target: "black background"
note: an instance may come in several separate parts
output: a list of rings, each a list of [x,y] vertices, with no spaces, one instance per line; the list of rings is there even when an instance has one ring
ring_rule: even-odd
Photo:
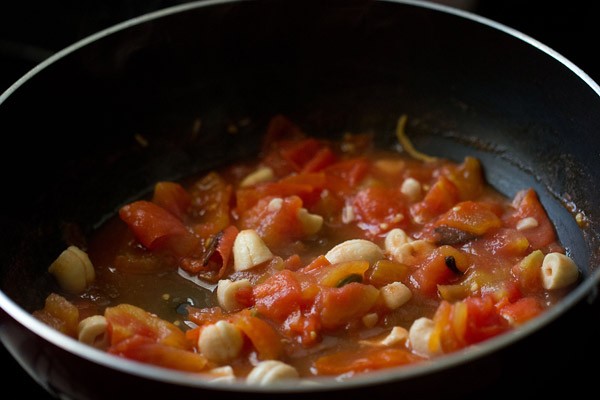
[[[593,302],[583,301],[545,329],[512,346],[498,355],[496,372],[485,381],[472,382],[472,387],[462,399],[503,398],[556,395],[558,391],[596,397],[598,389],[596,371],[600,357],[600,299]],[[132,0],[110,1],[88,0],[54,1],[4,0],[0,3],[0,93],[7,88],[21,76],[47,56],[92,33],[132,17],[186,1]],[[546,1],[509,0],[447,1],[441,2],[466,8],[473,12],[516,29],[545,44],[571,61],[596,81],[600,83],[600,64],[598,60],[598,43],[600,32],[593,1],[550,2]],[[30,378],[4,348],[0,345],[0,361],[3,372],[3,393],[16,393],[18,397],[39,398],[44,399],[50,396]],[[439,399],[446,398],[444,388],[440,388]]]

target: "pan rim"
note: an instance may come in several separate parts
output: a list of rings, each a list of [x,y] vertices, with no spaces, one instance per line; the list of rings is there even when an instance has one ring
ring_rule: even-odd
[[[17,322],[46,341],[64,350],[97,364],[129,374],[152,380],[187,386],[233,392],[305,392],[347,389],[406,380],[442,371],[469,362],[474,361],[501,349],[539,330],[550,323],[585,298],[590,302],[596,297],[597,285],[600,281],[600,268],[596,268],[591,274],[561,301],[542,315],[520,328],[461,351],[443,356],[430,362],[408,367],[398,367],[354,377],[349,380],[342,381],[329,378],[317,381],[318,385],[255,386],[240,382],[231,383],[215,382],[199,379],[193,374],[170,370],[119,358],[90,347],[60,333],[39,321],[26,311],[0,290],[0,308]],[[194,9],[241,2],[250,0],[200,0],[163,9],[133,18],[102,30],[78,41],[59,51],[37,65],[21,77],[0,95],[0,105],[29,80],[49,66],[81,48],[112,34],[143,23]],[[517,30],[500,23],[467,11],[436,3],[418,0],[379,0],[383,2],[403,4],[411,6],[430,9],[473,21],[503,32],[540,50],[564,65],[590,87],[600,97],[600,87],[593,79],[577,66],[553,49],[533,38]]]

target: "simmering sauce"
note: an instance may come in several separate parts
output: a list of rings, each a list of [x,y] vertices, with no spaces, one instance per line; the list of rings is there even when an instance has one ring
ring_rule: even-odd
[[[418,363],[448,354],[513,330],[544,312],[562,298],[578,279],[579,271],[557,239],[552,223],[533,189],[524,188],[513,198],[505,197],[485,182],[479,160],[468,156],[460,163],[427,156],[413,149],[403,132],[403,118],[399,122],[398,136],[405,151],[376,149],[369,135],[346,135],[340,142],[311,137],[287,119],[277,115],[267,128],[262,152],[255,160],[240,162],[178,182],[157,182],[151,197],[124,205],[116,216],[89,238],[87,249],[69,248],[49,267],[64,290],[50,295],[37,317],[69,335],[118,356],[173,369],[197,372],[205,379],[246,379],[249,383],[272,384],[280,380],[326,376],[348,379],[357,374]]]

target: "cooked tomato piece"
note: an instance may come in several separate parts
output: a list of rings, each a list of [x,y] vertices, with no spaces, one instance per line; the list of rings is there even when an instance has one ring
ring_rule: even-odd
[[[447,226],[453,228],[479,236],[492,229],[502,227],[502,221],[485,203],[470,201],[465,201],[457,204],[445,213],[436,221],[435,226]]]
[[[283,158],[289,162],[297,172],[302,171],[304,166],[317,154],[321,147],[319,141],[313,138],[308,138],[298,141],[282,142],[280,145],[280,152]]]
[[[544,309],[537,298],[531,297],[524,297],[512,303],[507,304],[500,309],[500,314],[509,321],[510,324],[515,326],[520,325],[536,317],[542,313]]]
[[[434,185],[429,190],[422,201],[411,206],[410,210],[417,222],[424,223],[429,221],[435,217],[449,210],[452,206],[456,204],[460,198],[458,190],[454,183],[444,176],[440,176]]]
[[[506,222],[509,226],[515,228],[520,220],[527,218],[533,218],[538,226],[533,226],[522,230],[521,232],[527,239],[532,249],[541,249],[556,241],[556,234],[553,226],[535,191],[531,188],[520,192],[516,195],[513,201],[513,205],[516,209],[516,211],[507,215]]]
[[[189,214],[195,224],[194,231],[201,237],[205,238],[216,234],[224,229],[231,224],[230,215],[231,203],[233,199],[233,190],[230,184],[225,181],[221,175],[215,172],[210,172],[192,185],[189,192],[191,197],[191,204],[189,208]]]
[[[282,322],[286,317],[299,308],[302,303],[302,290],[298,281],[292,271],[284,270],[275,274],[262,283],[253,287],[253,293],[256,309],[260,314],[277,321]]]
[[[239,214],[242,215],[257,205],[262,200],[266,198],[283,198],[295,196],[301,199],[309,204],[314,203],[318,197],[321,189],[319,186],[314,186],[315,182],[309,182],[298,179],[260,184],[254,187],[238,189],[236,193],[236,209]],[[323,184],[321,182],[317,182],[317,185]],[[298,176],[304,176],[304,174]]]
[[[522,290],[528,293],[536,293],[542,291],[542,281],[540,273],[544,257],[544,254],[539,250],[535,250],[520,261],[511,268],[512,273],[516,278]]]
[[[458,279],[469,266],[469,260],[466,254],[450,246],[446,245],[435,249],[427,258],[411,275],[411,281],[419,291],[427,296],[432,297],[437,296],[437,289],[438,285],[444,285]]]
[[[369,263],[366,261],[358,260],[356,261],[349,261],[343,262],[321,267],[323,268],[316,269],[311,273],[317,280],[320,285],[331,287],[340,287],[348,277],[355,276],[358,282],[362,282],[365,271],[369,268]]]
[[[151,250],[172,246],[176,249],[184,253],[193,250],[197,243],[193,236],[179,219],[168,211],[161,207],[149,201],[140,200],[124,206],[119,210],[119,216],[128,226],[138,241],[145,247]],[[176,238],[180,247],[175,246],[174,238]]]
[[[462,201],[475,199],[484,191],[485,182],[480,161],[472,156],[466,156],[462,164],[445,168],[447,177],[454,183],[458,190],[459,196]]]
[[[239,232],[238,228],[234,225],[230,225],[216,235],[208,239],[208,245],[199,257],[187,257],[181,260],[179,265],[182,269],[191,274],[196,274],[203,279],[213,282],[218,281],[226,272],[229,265],[234,242]]]
[[[492,232],[485,236],[481,242],[489,253],[499,256],[503,256],[508,260],[521,257],[526,253],[530,245],[530,244],[526,236],[521,232],[514,229],[501,228]]]
[[[318,270],[330,265],[332,265],[331,264],[327,258],[323,255],[320,255],[314,259],[307,265],[299,270],[298,272],[306,273],[310,273],[312,271]]]
[[[482,297],[469,297],[463,301],[467,304],[468,316],[464,336],[466,343],[471,344],[478,343],[482,341],[495,336],[508,330],[509,326],[505,319],[501,317],[497,309],[491,296],[484,296]]]
[[[108,322],[107,331],[109,340],[111,345],[115,345],[122,341],[137,335],[151,339],[155,342],[169,346],[187,350],[191,349],[191,344],[187,341],[184,333],[177,326],[150,313],[138,307],[128,304],[121,304],[116,306],[106,308],[104,315]]]
[[[277,359],[283,354],[283,347],[281,338],[274,328],[262,319],[252,316],[249,310],[243,310],[234,316],[233,321],[234,325],[238,327],[251,341],[258,354],[258,358],[262,360]]]
[[[339,288],[323,288],[321,295],[322,297],[322,307],[320,312],[322,325],[324,329],[332,329],[340,327],[349,322],[362,316],[368,312],[376,302],[379,296],[379,290],[373,286],[357,283],[350,283]]]
[[[369,163],[366,159],[359,157],[340,161],[339,161],[325,169],[325,172],[327,180],[326,188],[334,194],[338,196],[344,196],[352,194],[357,186],[363,179],[366,175],[369,169]]]
[[[314,155],[314,156],[303,165],[301,172],[305,173],[321,171],[322,170],[336,161],[336,157],[329,147],[321,147]]]
[[[328,375],[334,375],[372,371],[418,362],[422,360],[422,358],[405,349],[393,348],[370,347],[362,347],[356,350],[347,350],[320,357],[315,361],[314,365],[319,374]]]
[[[55,293],[52,293],[46,297],[43,309],[34,311],[33,316],[57,330],[68,335],[74,336],[76,335],[79,321],[79,311],[77,307],[62,296]]]
[[[282,327],[287,335],[291,337],[295,337],[299,338],[301,344],[306,347],[311,347],[320,342],[322,326],[319,315],[312,310],[297,310],[290,314],[282,325]]]
[[[365,282],[373,285],[379,287],[395,282],[400,282],[405,280],[409,274],[409,268],[407,265],[385,259],[376,261],[373,265],[371,265],[365,273]]]
[[[208,362],[203,356],[197,353],[153,341],[152,339],[142,335],[133,335],[111,346],[107,351],[112,354],[118,355],[126,358],[170,369],[192,372],[200,372],[204,370]]]
[[[357,220],[362,223],[367,231],[374,236],[395,228],[404,228],[408,226],[409,222],[407,209],[403,195],[399,190],[380,186],[373,186],[362,190],[357,193],[352,203],[354,208]]]
[[[191,195],[179,183],[164,181],[163,182],[159,182],[155,185],[152,200],[152,202],[160,206],[182,220],[188,209],[191,203]]]
[[[289,244],[306,236],[303,224],[298,217],[298,212],[303,207],[302,200],[296,196],[282,198],[269,197],[262,199],[253,207],[241,215],[239,223],[242,229],[254,229],[272,251],[284,253],[284,247]]]

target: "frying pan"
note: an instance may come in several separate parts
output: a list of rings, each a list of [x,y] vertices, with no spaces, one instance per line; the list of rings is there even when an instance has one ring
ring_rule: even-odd
[[[0,219],[0,339],[14,357],[48,392],[58,397],[83,399],[152,396],[226,396],[230,398],[299,398],[322,395],[329,397],[406,395],[460,397],[469,385],[476,386],[495,370],[499,355],[536,335],[581,302],[593,298],[599,278],[600,203],[593,189],[600,170],[597,133],[600,129],[600,87],[580,69],[544,45],[516,31],[468,13],[430,3],[407,1],[235,1],[219,0],[185,4],[130,20],[84,39],[38,65],[0,96],[0,128],[11,138],[4,146],[13,157],[1,158],[4,189]],[[67,243],[81,243],[121,205],[148,193],[156,180],[176,180],[255,154],[268,119],[280,112],[312,134],[329,138],[348,132],[375,131],[378,145],[392,146],[396,120],[401,113],[409,115],[408,133],[419,150],[458,161],[471,154],[481,159],[489,182],[509,197],[525,186],[535,188],[555,225],[560,239],[583,272],[583,281],[561,303],[521,329],[428,364],[384,371],[344,382],[328,381],[316,385],[260,389],[239,384],[209,384],[182,373],[167,371],[109,356],[61,335],[31,317],[30,312],[40,307],[53,282],[45,270]],[[249,121],[236,135],[227,134],[227,126],[242,120]],[[586,215],[588,222],[583,228],[575,222],[574,213]],[[575,328],[564,340],[578,340]]]

